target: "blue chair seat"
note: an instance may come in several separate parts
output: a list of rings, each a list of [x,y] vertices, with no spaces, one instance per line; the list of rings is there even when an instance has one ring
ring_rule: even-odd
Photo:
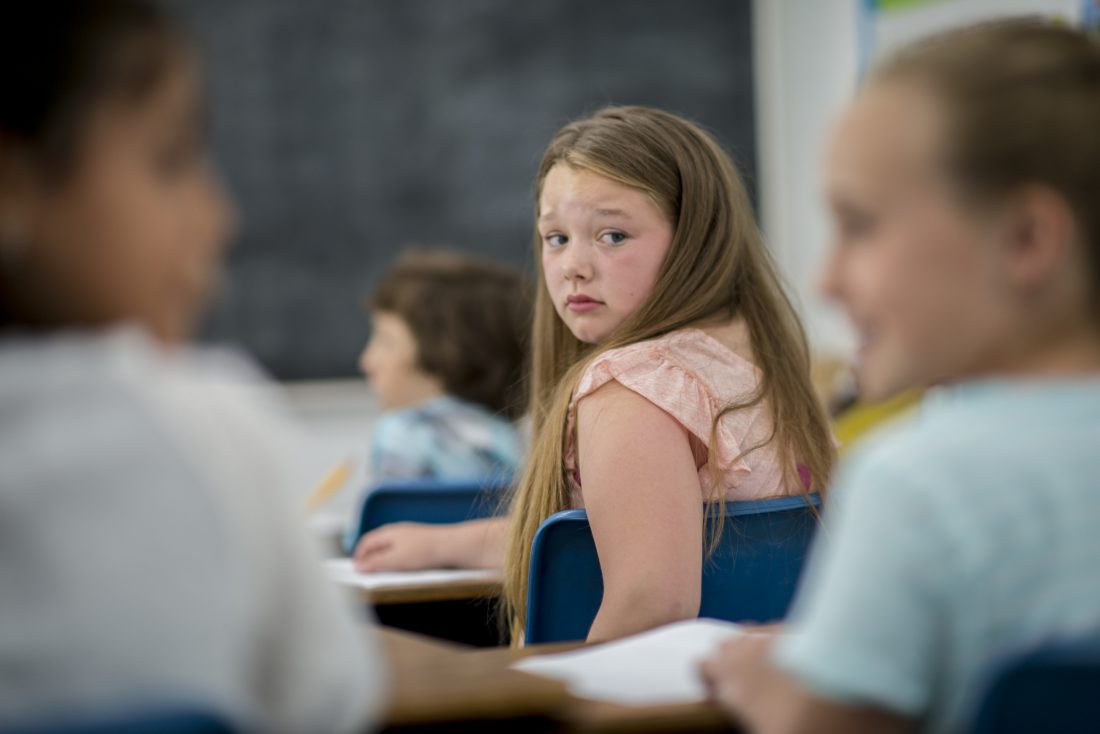
[[[1010,656],[992,666],[988,687],[979,706],[972,731],[976,734],[1020,734],[1036,732],[1057,732],[1061,734],[1082,734],[1100,732],[1100,631],[1088,637],[1056,642]]]
[[[792,497],[725,503],[723,532],[716,551],[704,562],[700,616],[739,622],[769,622],[785,617],[817,524],[820,499],[815,493],[808,498]],[[570,510],[554,514],[541,525],[533,541],[525,633],[526,643],[531,644],[585,639],[602,600],[603,587],[601,570],[586,511]]]
[[[208,713],[181,709],[177,711],[143,711],[108,717],[102,716],[91,719],[68,719],[54,715],[50,721],[39,724],[24,724],[16,726],[0,724],[0,734],[146,734],[152,732],[159,734],[233,734],[233,728],[221,719]]]

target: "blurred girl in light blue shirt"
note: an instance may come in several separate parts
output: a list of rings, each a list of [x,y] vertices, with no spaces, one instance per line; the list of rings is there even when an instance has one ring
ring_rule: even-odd
[[[863,446],[843,465],[792,615],[790,635],[746,635],[703,665],[715,695],[753,732],[954,732],[968,729],[989,664],[1004,654],[1041,643],[1100,630],[1100,209],[1100,45],[1080,32],[1035,20],[1013,20],[957,30],[905,49],[878,69],[843,117],[828,149],[826,189],[837,231],[823,282],[826,292],[844,305],[859,335],[858,377],[866,398],[885,398],[912,387],[940,386],[918,417]]]

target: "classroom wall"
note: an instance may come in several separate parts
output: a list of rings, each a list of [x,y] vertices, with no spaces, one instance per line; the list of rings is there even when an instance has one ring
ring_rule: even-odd
[[[857,0],[756,0],[753,7],[756,76],[760,211],[762,228],[803,316],[811,342],[817,352],[850,354],[854,346],[851,332],[838,309],[823,301],[817,293],[816,280],[829,238],[829,225],[821,195],[821,153],[832,121],[855,90],[857,71]]]

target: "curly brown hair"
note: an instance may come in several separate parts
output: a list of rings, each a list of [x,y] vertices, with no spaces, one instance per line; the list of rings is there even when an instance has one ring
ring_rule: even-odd
[[[440,379],[446,392],[514,420],[526,410],[527,335],[530,329],[531,295],[530,280],[517,271],[488,260],[446,250],[412,250],[403,255],[386,271],[366,304],[370,311],[394,314],[407,323],[417,343],[419,366],[423,371]]]

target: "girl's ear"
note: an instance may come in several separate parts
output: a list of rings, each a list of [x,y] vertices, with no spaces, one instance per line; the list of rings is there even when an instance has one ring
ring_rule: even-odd
[[[1063,196],[1045,185],[1027,185],[1015,193],[1006,206],[1006,225],[1004,233],[1005,274],[1009,284],[1026,296],[1035,295],[1060,281],[1068,269],[1076,267],[1073,262],[1074,244],[1078,231],[1071,208]]]

